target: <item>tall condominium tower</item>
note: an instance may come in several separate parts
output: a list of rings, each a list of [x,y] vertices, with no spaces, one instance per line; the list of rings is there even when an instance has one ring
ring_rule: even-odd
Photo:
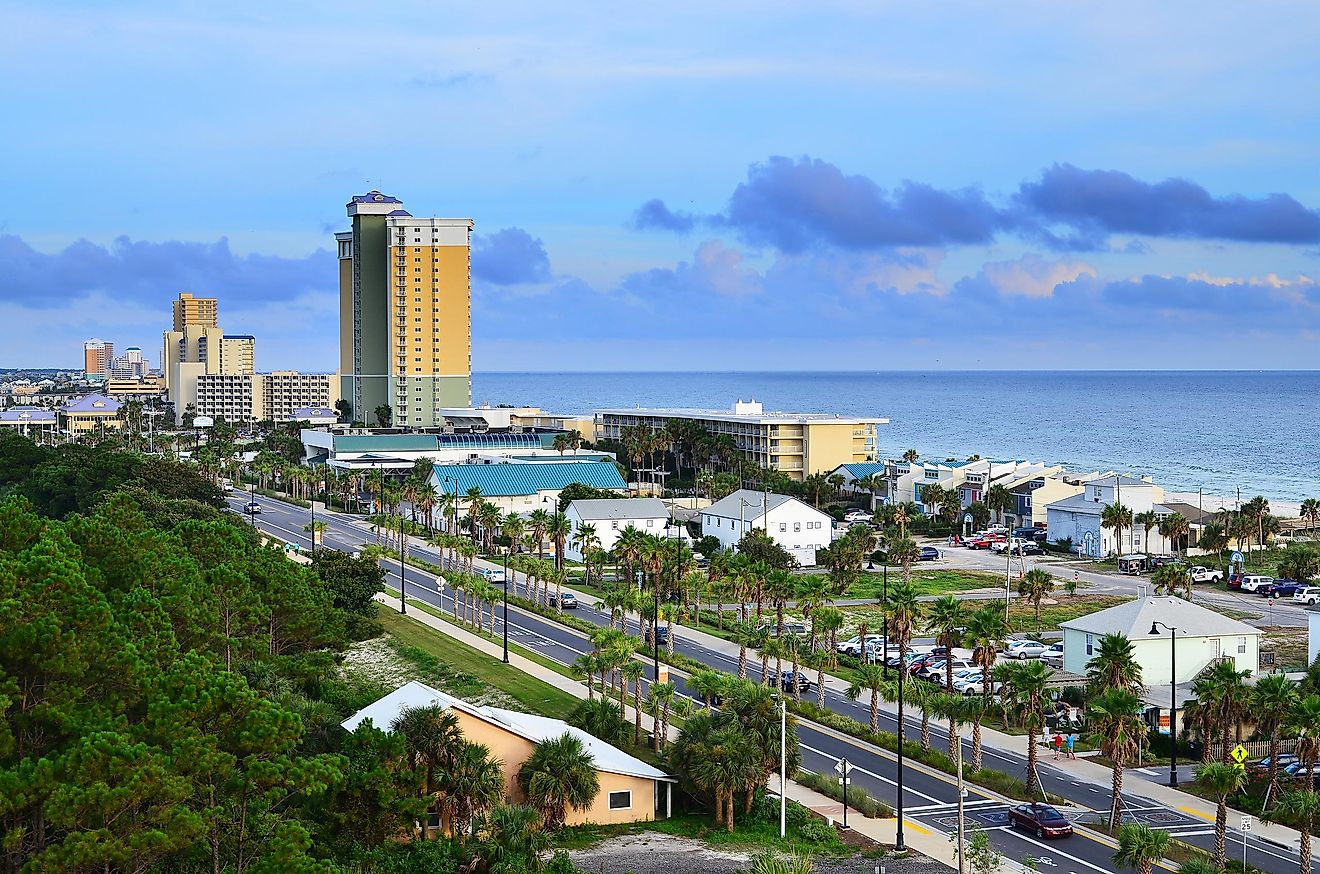
[[[113,356],[114,344],[94,338],[84,342],[84,353],[85,357],[84,372],[85,377],[91,379],[104,379],[108,377]]]
[[[190,293],[179,293],[178,298],[173,301],[173,330],[181,333],[186,325],[196,325],[206,327],[217,327],[218,310],[217,299],[213,298],[196,298]]]
[[[434,427],[443,424],[442,408],[471,406],[470,242],[472,219],[418,218],[403,209],[402,201],[374,190],[351,199],[347,205],[352,230],[336,234],[340,268],[340,357],[341,395],[352,404],[352,418],[372,424],[382,424],[376,410],[388,405],[395,426]]]

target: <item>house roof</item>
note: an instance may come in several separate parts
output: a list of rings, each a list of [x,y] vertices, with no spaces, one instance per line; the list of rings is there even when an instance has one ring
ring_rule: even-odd
[[[584,520],[614,520],[668,518],[668,512],[664,502],[657,498],[636,498],[634,499],[585,499],[572,501],[568,506]]]
[[[879,473],[884,473],[886,469],[886,464],[882,462],[861,462],[840,465],[834,472],[844,472],[855,479],[859,479]]]
[[[489,497],[533,495],[540,491],[556,491],[576,482],[597,488],[624,491],[627,486],[614,462],[542,462],[538,463],[449,464],[434,466],[433,480],[442,492],[463,494],[474,487],[479,488],[482,494]]]
[[[1178,597],[1163,596],[1137,599],[1061,623],[1060,628],[1095,634],[1121,633],[1133,641],[1151,638],[1150,631],[1155,621],[1177,628],[1178,636],[1205,637],[1263,635],[1259,629]]]
[[[1099,516],[1105,505],[1082,492],[1059,500],[1046,505],[1047,511],[1052,510],[1079,512]]]
[[[337,411],[326,407],[306,407],[293,410],[293,418],[296,420],[307,418],[337,417]]]
[[[1114,485],[1137,487],[1154,487],[1155,484],[1139,478],[1127,475],[1115,474],[1095,478],[1088,481],[1085,485],[1092,486],[1116,486]]]
[[[561,720],[500,708],[474,705],[416,681],[411,681],[357,712],[341,723],[346,730],[353,731],[369,718],[375,727],[388,732],[394,720],[406,710],[438,705],[444,708],[459,710],[535,743],[539,743],[569,734],[579,739],[593,758],[595,767],[598,771],[672,782],[674,778],[617,748]]]
[[[1172,512],[1177,512],[1186,518],[1190,524],[1200,524],[1211,521],[1216,515],[1215,511],[1199,509],[1194,505],[1183,502],[1166,500],[1160,505]]]
[[[101,394],[92,394],[79,398],[69,400],[61,409],[62,413],[96,413],[110,415],[117,414],[121,406],[118,401]]]
[[[751,519],[758,518],[766,513],[766,506],[771,511],[789,502],[804,503],[790,496],[772,493],[767,496],[765,492],[746,489],[740,489],[701,510],[701,514],[736,519],[742,518]],[[741,503],[745,501],[746,507]]]
[[[55,412],[42,408],[18,406],[0,412],[0,421],[9,422],[32,423],[54,423],[58,420]]]

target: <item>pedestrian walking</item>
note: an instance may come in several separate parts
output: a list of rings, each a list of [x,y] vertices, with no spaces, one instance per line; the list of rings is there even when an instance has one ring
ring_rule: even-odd
[[[1070,732],[1066,739],[1066,757],[1069,759],[1076,759],[1075,750],[1075,742],[1076,738],[1075,734]]]
[[[1061,734],[1057,733],[1053,736],[1054,755],[1054,759],[1059,760],[1064,740]]]

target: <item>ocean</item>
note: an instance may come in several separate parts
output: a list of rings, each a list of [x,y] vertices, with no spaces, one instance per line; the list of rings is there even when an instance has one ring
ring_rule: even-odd
[[[1233,497],[1240,487],[1244,500],[1257,494],[1291,503],[1320,495],[1320,372],[1168,372],[984,372],[937,372],[515,373],[474,373],[474,402],[526,404],[561,413],[588,413],[599,408],[635,406],[728,409],[737,398],[761,400],[765,409],[886,417],[891,423],[880,428],[880,450],[896,456],[911,447],[930,458],[967,457],[1023,458],[1061,464],[1073,469],[1113,469],[1151,476],[1167,490]]]

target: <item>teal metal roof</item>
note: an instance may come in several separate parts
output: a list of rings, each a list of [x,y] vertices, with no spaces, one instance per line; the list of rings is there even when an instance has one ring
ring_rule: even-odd
[[[434,465],[433,482],[441,492],[464,494],[473,487],[479,488],[482,494],[491,497],[532,495],[544,490],[559,490],[571,484],[578,483],[602,489],[626,490],[627,485],[613,462],[543,462],[539,463],[459,464]]]
[[[423,452],[442,449],[469,449],[473,450],[546,448],[553,440],[554,434],[530,433],[478,433],[474,434],[388,434],[366,435],[335,435],[334,440],[335,452]]]
[[[862,462],[840,465],[840,469],[847,471],[847,473],[857,479],[876,474],[885,472],[886,464],[879,462]]]

